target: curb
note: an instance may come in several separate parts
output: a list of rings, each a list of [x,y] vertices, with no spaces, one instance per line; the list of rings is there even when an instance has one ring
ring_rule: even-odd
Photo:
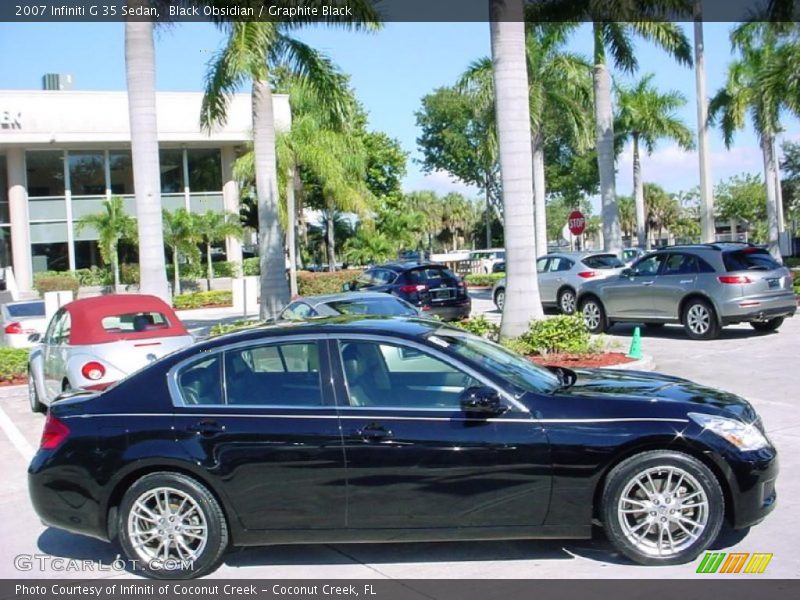
[[[657,367],[654,358],[649,355],[645,355],[642,359],[622,364],[599,367],[601,369],[627,370],[636,371],[653,371]]]

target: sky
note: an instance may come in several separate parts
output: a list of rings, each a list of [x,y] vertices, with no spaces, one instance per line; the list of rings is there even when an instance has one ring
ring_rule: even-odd
[[[431,189],[441,193],[459,191],[477,196],[477,191],[454,180],[445,173],[423,174],[415,141],[419,134],[413,113],[419,109],[422,97],[440,86],[452,85],[471,61],[490,54],[489,24],[485,23],[389,23],[376,33],[355,33],[314,26],[297,34],[302,40],[326,52],[350,77],[357,96],[369,114],[369,126],[395,137],[410,154],[405,190]],[[1,23],[0,28],[0,89],[41,89],[41,75],[52,72],[73,74],[75,90],[125,90],[123,23],[37,23],[17,24]],[[207,62],[224,41],[219,31],[209,24],[183,23],[160,28],[156,35],[157,87],[159,91],[202,91]],[[679,113],[691,130],[696,127],[695,80],[693,69],[679,66],[652,45],[637,42],[638,73],[631,78],[620,75],[619,80],[629,83],[647,73],[655,73],[654,84],[662,90],[673,89],[682,92],[689,102]],[[690,190],[699,184],[697,152],[686,152],[663,140],[652,155],[642,157],[644,180],[660,184],[670,192]],[[712,177],[715,182],[743,172],[762,173],[761,155],[755,135],[749,127],[736,136],[733,147],[727,151],[717,130],[710,131]],[[732,59],[728,35],[731,23],[705,23],[707,86],[709,95],[723,85],[727,66]],[[632,187],[632,155],[627,146],[617,163],[617,193],[630,195]],[[591,56],[590,26],[584,24],[571,39],[570,50]],[[780,140],[800,141],[800,122],[786,117]],[[683,25],[692,40],[691,25]]]

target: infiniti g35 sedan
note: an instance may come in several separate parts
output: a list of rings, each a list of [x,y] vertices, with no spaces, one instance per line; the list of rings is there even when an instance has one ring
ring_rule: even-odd
[[[421,541],[591,537],[593,522],[600,522],[614,547],[633,561],[651,566],[690,562],[713,543],[726,519],[736,529],[757,524],[775,507],[778,458],[759,417],[746,400],[675,377],[624,371],[544,369],[487,340],[434,321],[398,318],[342,317],[260,328],[217,337],[169,355],[100,393],[83,392],[57,400],[50,408],[39,449],[29,467],[29,491],[36,513],[50,526],[106,540],[118,539],[127,556],[150,577],[198,577],[215,569],[227,548],[268,544]]]

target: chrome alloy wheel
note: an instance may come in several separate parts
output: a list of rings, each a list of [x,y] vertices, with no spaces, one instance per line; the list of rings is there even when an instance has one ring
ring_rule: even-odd
[[[681,468],[670,466],[657,466],[640,472],[630,480],[623,490],[617,508],[617,517],[622,530],[628,541],[644,554],[659,557],[668,557],[678,554],[695,542],[706,528],[709,518],[709,504],[706,492],[696,478]]]
[[[706,334],[711,326],[712,315],[706,306],[702,304],[693,304],[689,309],[686,315],[686,323],[691,332],[701,336]]]
[[[159,487],[147,491],[138,497],[132,506],[127,519],[127,532],[133,547],[141,559],[148,562],[174,560],[195,560],[202,554],[208,540],[208,526],[206,517],[199,505],[189,494],[174,488]]]
[[[597,304],[593,301],[588,301],[583,307],[583,314],[584,320],[588,328],[593,331],[599,327],[601,318],[600,310]]]
[[[570,291],[564,291],[561,295],[560,300],[560,304],[561,312],[565,314],[570,315],[574,313],[576,308],[576,299],[574,294]]]

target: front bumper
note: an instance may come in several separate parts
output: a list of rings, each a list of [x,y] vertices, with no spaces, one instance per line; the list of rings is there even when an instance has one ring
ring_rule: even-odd
[[[752,526],[760,522],[775,508],[777,499],[776,488],[776,482],[779,470],[777,452],[774,448],[770,447],[755,452],[741,453],[733,462],[729,457],[728,462],[731,469],[729,476],[729,484],[731,492],[732,510],[730,514],[733,528],[740,529]]]

